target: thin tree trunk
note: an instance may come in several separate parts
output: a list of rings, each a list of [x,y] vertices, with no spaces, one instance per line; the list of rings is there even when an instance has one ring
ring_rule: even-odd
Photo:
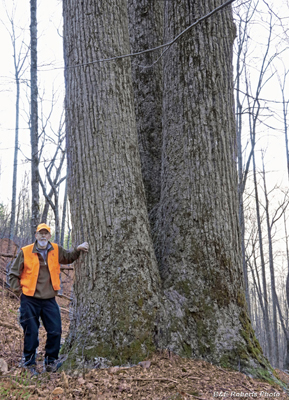
[[[284,212],[284,222],[285,238],[286,250],[287,268],[287,272],[286,289],[286,293],[287,309],[289,309],[289,250],[288,239],[287,226],[286,215]],[[288,358],[289,360],[289,356],[288,354]]]
[[[9,31],[13,49],[13,55],[14,69],[16,88],[16,97],[15,120],[15,140],[14,149],[13,172],[12,194],[11,209],[11,215],[9,237],[12,240],[15,234],[16,205],[17,189],[18,152],[19,130],[19,124],[20,102],[20,82],[21,76],[24,70],[25,62],[27,58],[28,54],[28,49],[23,53],[24,42],[22,42],[18,51],[17,50],[17,42],[19,41],[19,37],[16,35],[14,23],[14,17],[13,15],[9,18],[11,25],[11,31]]]
[[[20,84],[18,72],[16,66],[15,62],[15,68],[16,90],[16,112],[15,135],[14,153],[13,172],[12,194],[11,213],[10,228],[9,237],[12,241],[14,237],[15,226],[16,210],[17,183],[17,175],[18,153],[18,147],[19,125],[19,113],[20,91]]]
[[[244,208],[244,202],[243,197],[251,160],[251,152],[248,158],[244,169],[243,165],[242,131],[243,123],[242,117],[243,113],[243,105],[240,96],[240,86],[242,77],[242,73],[244,66],[241,58],[246,59],[248,34],[248,24],[251,12],[251,4],[248,6],[245,21],[239,17],[238,36],[236,40],[237,44],[236,75],[236,80],[235,84],[236,92],[236,123],[237,143],[238,165],[238,183],[239,205],[239,217],[241,232],[241,246],[242,262],[245,287],[246,299],[248,306],[249,314],[250,316],[250,303],[249,288],[248,275],[245,251],[245,231]]]
[[[39,176],[38,167],[39,163],[38,146],[38,98],[37,75],[37,4],[37,0],[30,0],[31,23],[30,25],[31,47],[31,126],[30,130],[31,140],[31,177],[32,199],[31,233],[32,237],[33,241],[36,230],[36,228],[39,222]]]
[[[67,216],[67,220],[68,230],[66,242],[66,248],[68,249],[70,246],[70,244],[71,230],[69,217],[70,215],[69,205],[68,203],[67,211],[68,215]]]
[[[256,258],[255,249],[253,255],[254,259],[253,261],[254,263],[254,267],[249,263],[250,266],[254,284],[253,288],[257,291],[259,301],[260,305],[263,315],[265,315],[265,311],[263,299],[263,293],[262,293],[260,281],[259,274],[257,266],[257,262]],[[254,295],[254,299],[256,300],[256,295]],[[255,275],[256,273],[256,277]]]
[[[47,223],[47,221],[49,209],[50,204],[49,203],[47,199],[45,199],[45,202],[43,210],[41,217],[41,223]],[[53,193],[53,189],[50,189],[50,192],[48,193],[48,197],[52,199]]]
[[[19,224],[20,218],[21,204],[23,200],[23,191],[21,190],[18,195],[18,201],[17,210],[17,214],[15,228],[14,235],[17,236],[17,234],[20,230]]]
[[[288,69],[284,75],[284,78],[282,84],[280,81],[280,87],[282,96],[283,116],[284,130],[285,144],[286,154],[287,166],[288,180],[289,178],[289,154],[288,135],[288,126],[287,117],[288,113],[289,99],[286,99],[285,96],[286,81],[289,73]]]
[[[55,190],[56,194],[54,197],[55,203],[54,201],[55,207],[54,213],[55,221],[55,242],[59,244],[60,242],[60,226],[59,209],[59,193],[58,189]]]
[[[59,187],[62,182],[65,179],[63,178],[60,179],[62,168],[65,158],[65,153],[66,152],[62,151],[60,162],[57,168],[56,164],[57,157],[59,154],[59,150],[61,150],[60,145],[59,145],[56,150],[53,158],[50,162],[49,166],[44,168],[46,168],[46,176],[48,180],[51,187],[49,193],[46,193],[46,189],[44,184],[40,176],[40,181],[45,199],[45,203],[43,211],[41,218],[41,222],[46,223],[48,215],[49,209],[49,205],[54,212],[54,209],[52,200],[54,194],[55,196],[55,191],[57,187]],[[53,167],[55,167],[55,176],[52,181],[51,175],[52,176]]]
[[[264,252],[263,239],[261,218],[260,211],[260,206],[258,189],[258,185],[256,173],[255,153],[253,153],[253,170],[254,186],[255,196],[256,212],[258,232],[260,257],[261,264],[262,278],[263,291],[264,303],[264,318],[265,330],[267,338],[268,354],[269,361],[273,363],[272,343],[271,330],[269,316],[269,306],[267,290],[266,271]]]
[[[284,361],[283,366],[284,369],[288,369],[289,363],[288,355],[289,347],[289,333],[288,329],[285,324],[284,321],[280,305],[277,295],[276,291],[275,293],[276,305],[278,311],[279,317],[281,323],[282,331],[283,331],[286,344],[285,346],[286,350],[286,356]],[[281,337],[281,334],[279,334],[278,337]]]
[[[271,283],[272,302],[273,324],[273,342],[274,356],[272,362],[274,366],[278,368],[280,360],[279,355],[278,335],[277,314],[277,299],[275,283],[274,262],[273,255],[272,232],[270,220],[269,209],[269,203],[266,183],[266,179],[264,165],[263,161],[263,182],[264,186],[265,206],[266,220],[268,240],[269,254],[269,263]]]
[[[59,178],[61,173],[62,167],[65,157],[65,152],[63,151],[59,165],[56,169],[56,174],[54,179],[52,180],[51,176],[52,168],[54,165],[59,148],[55,151],[55,155],[53,159],[50,163],[51,165],[47,167],[45,166],[46,171],[46,175],[48,182],[51,187],[49,194],[47,194],[45,185],[40,175],[39,178],[42,189],[45,199],[45,205],[44,210],[42,216],[43,217],[42,222],[46,222],[48,210],[48,206],[47,208],[46,205],[50,206],[53,211],[54,215],[55,227],[55,242],[59,244],[60,238],[60,229],[59,206],[59,187],[65,178],[66,177]],[[52,198],[54,195],[54,204]]]
[[[289,157],[288,134],[288,125],[287,120],[289,100],[285,100],[285,91],[286,81],[289,71],[284,74],[284,79],[283,83],[281,87],[283,106],[283,113],[284,129],[285,143],[286,153],[287,167],[288,179],[289,177]],[[288,239],[286,227],[286,219],[284,223],[285,228],[286,248],[287,259],[288,267],[288,271],[286,283],[286,291],[287,307],[289,307],[289,258],[288,243]],[[286,332],[286,357],[284,363],[284,369],[289,369],[289,341],[288,326]]]
[[[64,241],[65,229],[66,221],[67,203],[67,180],[66,178],[65,185],[65,190],[63,204],[62,216],[61,225],[61,230],[60,245],[62,246],[64,245]]]

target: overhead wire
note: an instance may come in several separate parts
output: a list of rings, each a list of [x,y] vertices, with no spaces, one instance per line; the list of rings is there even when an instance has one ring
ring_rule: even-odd
[[[117,56],[106,58],[94,60],[90,62],[85,63],[77,64],[73,66],[67,66],[57,67],[49,69],[44,69],[38,70],[43,72],[55,70],[60,69],[68,69],[77,68],[94,64],[99,63],[112,61],[130,57],[134,57],[143,54],[166,48],[160,57],[155,61],[157,62],[171,46],[190,30],[197,25],[232,3],[237,0],[228,0],[223,4],[217,7],[213,10],[205,15],[201,17],[194,22],[185,29],[173,39],[171,41],[161,45],[148,49],[132,53],[125,54]]]

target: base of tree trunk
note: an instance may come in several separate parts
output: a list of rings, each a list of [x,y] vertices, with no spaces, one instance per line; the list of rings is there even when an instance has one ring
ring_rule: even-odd
[[[170,307],[166,301],[166,318],[158,316],[158,326],[155,322],[155,332],[141,331],[135,337],[131,337],[130,342],[124,340],[121,345],[121,337],[125,337],[122,332],[118,332],[118,338],[114,343],[102,333],[83,331],[77,330],[77,338],[70,334],[61,350],[62,355],[67,353],[68,357],[63,367],[66,370],[84,368],[94,368],[103,367],[127,365],[131,366],[151,357],[156,351],[167,350],[184,358],[201,359],[216,365],[242,372],[249,376],[270,381],[276,381],[273,370],[268,360],[264,357],[262,349],[256,338],[249,318],[244,309],[245,295],[241,291],[238,296],[238,305],[241,309],[238,325],[235,319],[231,326],[226,319],[222,318],[223,325],[213,329],[208,329],[208,321],[212,321],[211,317],[206,321],[204,310],[197,316],[197,312],[193,313],[196,324],[194,331],[188,332],[188,326],[180,317],[180,310],[174,302],[174,308],[170,300]],[[172,293],[166,293],[166,297],[172,299]],[[186,314],[184,306],[181,313]],[[216,322],[219,316],[216,312]],[[208,313],[213,313],[211,308]],[[222,340],[218,336],[222,335]]]

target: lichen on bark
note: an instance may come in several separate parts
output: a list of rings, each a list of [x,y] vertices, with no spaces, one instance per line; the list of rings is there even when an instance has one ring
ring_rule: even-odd
[[[147,201],[157,165],[143,173],[151,152],[139,154],[140,135],[145,135],[135,112],[149,125],[147,109],[136,103],[145,99],[147,78],[137,80],[144,86],[133,91],[131,62],[128,58],[95,64],[96,59],[110,58],[114,54],[128,54],[130,48],[126,0],[85,1],[63,0],[64,32],[68,177],[74,243],[86,240],[90,241],[90,253],[81,256],[75,267],[74,297],[70,330],[64,349],[69,352],[69,363],[85,360],[92,362],[97,357],[108,358],[113,364],[135,363],[156,349],[167,348],[185,357],[198,357],[212,362],[246,370],[269,369],[256,340],[246,313],[240,252],[235,155],[235,124],[233,110],[232,49],[235,31],[230,6],[199,25],[172,47],[162,60],[162,73],[158,69],[154,87],[149,89],[150,97],[163,77],[162,95],[156,98],[155,130],[160,128],[159,111],[162,100],[162,120],[160,174],[156,180],[161,187],[152,189],[149,206]],[[219,5],[221,0],[192,1],[164,1],[164,40],[168,41],[195,20]],[[143,0],[141,6],[130,0],[130,8],[136,6],[142,12],[153,5],[153,1]],[[130,30],[138,22],[130,19]],[[153,218],[147,217],[152,208],[154,212]]]

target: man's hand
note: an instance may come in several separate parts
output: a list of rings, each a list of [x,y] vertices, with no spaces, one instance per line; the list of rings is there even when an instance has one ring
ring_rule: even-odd
[[[80,244],[77,248],[78,251],[82,251],[87,252],[89,251],[89,244],[87,242],[83,242],[85,243]]]

